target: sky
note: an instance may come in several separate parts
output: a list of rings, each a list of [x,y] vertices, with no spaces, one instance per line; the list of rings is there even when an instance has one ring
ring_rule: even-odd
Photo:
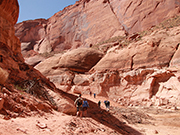
[[[18,0],[20,8],[19,18],[17,23],[27,20],[32,20],[36,19],[43,18],[47,19],[54,15],[55,13],[61,10],[62,10],[69,5],[75,4],[76,0]]]

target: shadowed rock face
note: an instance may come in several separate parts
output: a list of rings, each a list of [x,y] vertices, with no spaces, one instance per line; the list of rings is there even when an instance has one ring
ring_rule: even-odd
[[[0,4],[1,14],[0,12],[1,16],[2,17],[4,18],[13,24],[15,24],[17,21],[19,13],[19,6],[17,0],[0,0]]]
[[[21,53],[20,44],[19,40],[15,36],[14,26],[18,18],[19,10],[19,6],[17,1],[15,0],[10,0],[4,1],[6,0],[1,0],[0,3],[0,34],[0,42],[1,42],[7,45],[11,48],[14,53]]]
[[[52,110],[52,106],[42,102],[41,103],[34,98],[31,94],[35,93],[41,97],[43,92],[47,92],[45,88],[46,87],[52,90],[56,87],[38,71],[31,66],[25,63],[21,53],[21,48],[19,39],[15,36],[15,32],[14,25],[16,23],[18,16],[19,10],[19,6],[17,0],[0,0],[0,75],[1,82],[0,80],[0,87],[1,91],[0,94],[0,98],[2,98],[4,102],[1,104],[3,108],[0,112],[2,114],[7,115],[5,116],[15,117],[27,115],[31,115],[32,113],[27,114],[29,113],[27,112],[34,111],[40,111],[49,112]],[[29,85],[28,83],[33,80],[36,82],[32,85],[34,86],[39,86],[37,87],[44,85],[45,87],[42,87],[38,91],[38,88],[37,88],[31,92],[28,90],[28,86],[25,86],[25,82]],[[32,98],[32,102],[28,99]],[[25,90],[22,89],[25,88]],[[25,93],[26,90],[27,93]],[[37,80],[38,77],[38,82]]]
[[[60,52],[64,50],[73,49],[83,46],[88,47],[97,43],[108,39],[112,37],[119,36],[126,34],[130,34],[148,29],[149,28],[178,13],[179,13],[180,2],[177,0],[161,0],[163,1],[155,0],[104,0],[97,0],[99,1],[90,0],[86,1],[82,0],[75,3],[75,4],[67,7],[63,10],[55,14],[47,20],[41,19],[30,21],[26,21],[15,25],[16,31],[16,35],[20,40],[22,44],[23,51],[28,51],[32,49],[39,53],[44,53],[53,51],[56,52]]]
[[[19,6],[17,0],[1,0],[0,3],[0,11],[1,9],[0,16],[0,67],[3,69],[8,71],[9,75],[9,77],[7,81],[9,83],[21,82],[21,81],[40,77],[45,79],[39,72],[32,67],[23,62],[25,61],[24,60],[21,53],[21,48],[19,40],[15,35],[15,32],[14,25],[16,22],[18,17],[19,11]]]

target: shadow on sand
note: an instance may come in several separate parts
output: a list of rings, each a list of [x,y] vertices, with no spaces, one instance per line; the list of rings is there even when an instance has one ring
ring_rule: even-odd
[[[89,106],[88,113],[88,117],[89,117],[106,126],[110,128],[123,135],[141,135],[143,134],[138,131],[129,126],[115,117],[109,112],[105,110],[98,107],[97,103],[93,102],[92,101],[87,99],[88,102],[90,107]],[[62,90],[58,90],[62,96],[65,96],[73,100],[74,102],[77,97],[77,96],[74,95],[69,93],[63,92]]]

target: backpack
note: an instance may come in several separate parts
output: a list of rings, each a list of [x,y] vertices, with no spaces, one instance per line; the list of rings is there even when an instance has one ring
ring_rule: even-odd
[[[89,107],[88,102],[87,101],[83,101],[83,107]]]

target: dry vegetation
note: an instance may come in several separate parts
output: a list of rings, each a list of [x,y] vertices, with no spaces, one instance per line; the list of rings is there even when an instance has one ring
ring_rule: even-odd
[[[163,21],[163,22],[156,26],[152,26],[149,30],[147,30],[137,33],[127,36],[119,36],[113,37],[107,40],[100,42],[97,44],[93,45],[93,48],[98,49],[100,45],[111,43],[120,43],[118,44],[122,47],[128,46],[131,43],[135,41],[137,41],[141,40],[142,37],[148,35],[154,31],[157,30],[167,29],[168,30],[170,28],[176,27],[180,25],[180,16],[174,16],[173,18]],[[132,41],[130,37],[134,35],[137,35]]]

